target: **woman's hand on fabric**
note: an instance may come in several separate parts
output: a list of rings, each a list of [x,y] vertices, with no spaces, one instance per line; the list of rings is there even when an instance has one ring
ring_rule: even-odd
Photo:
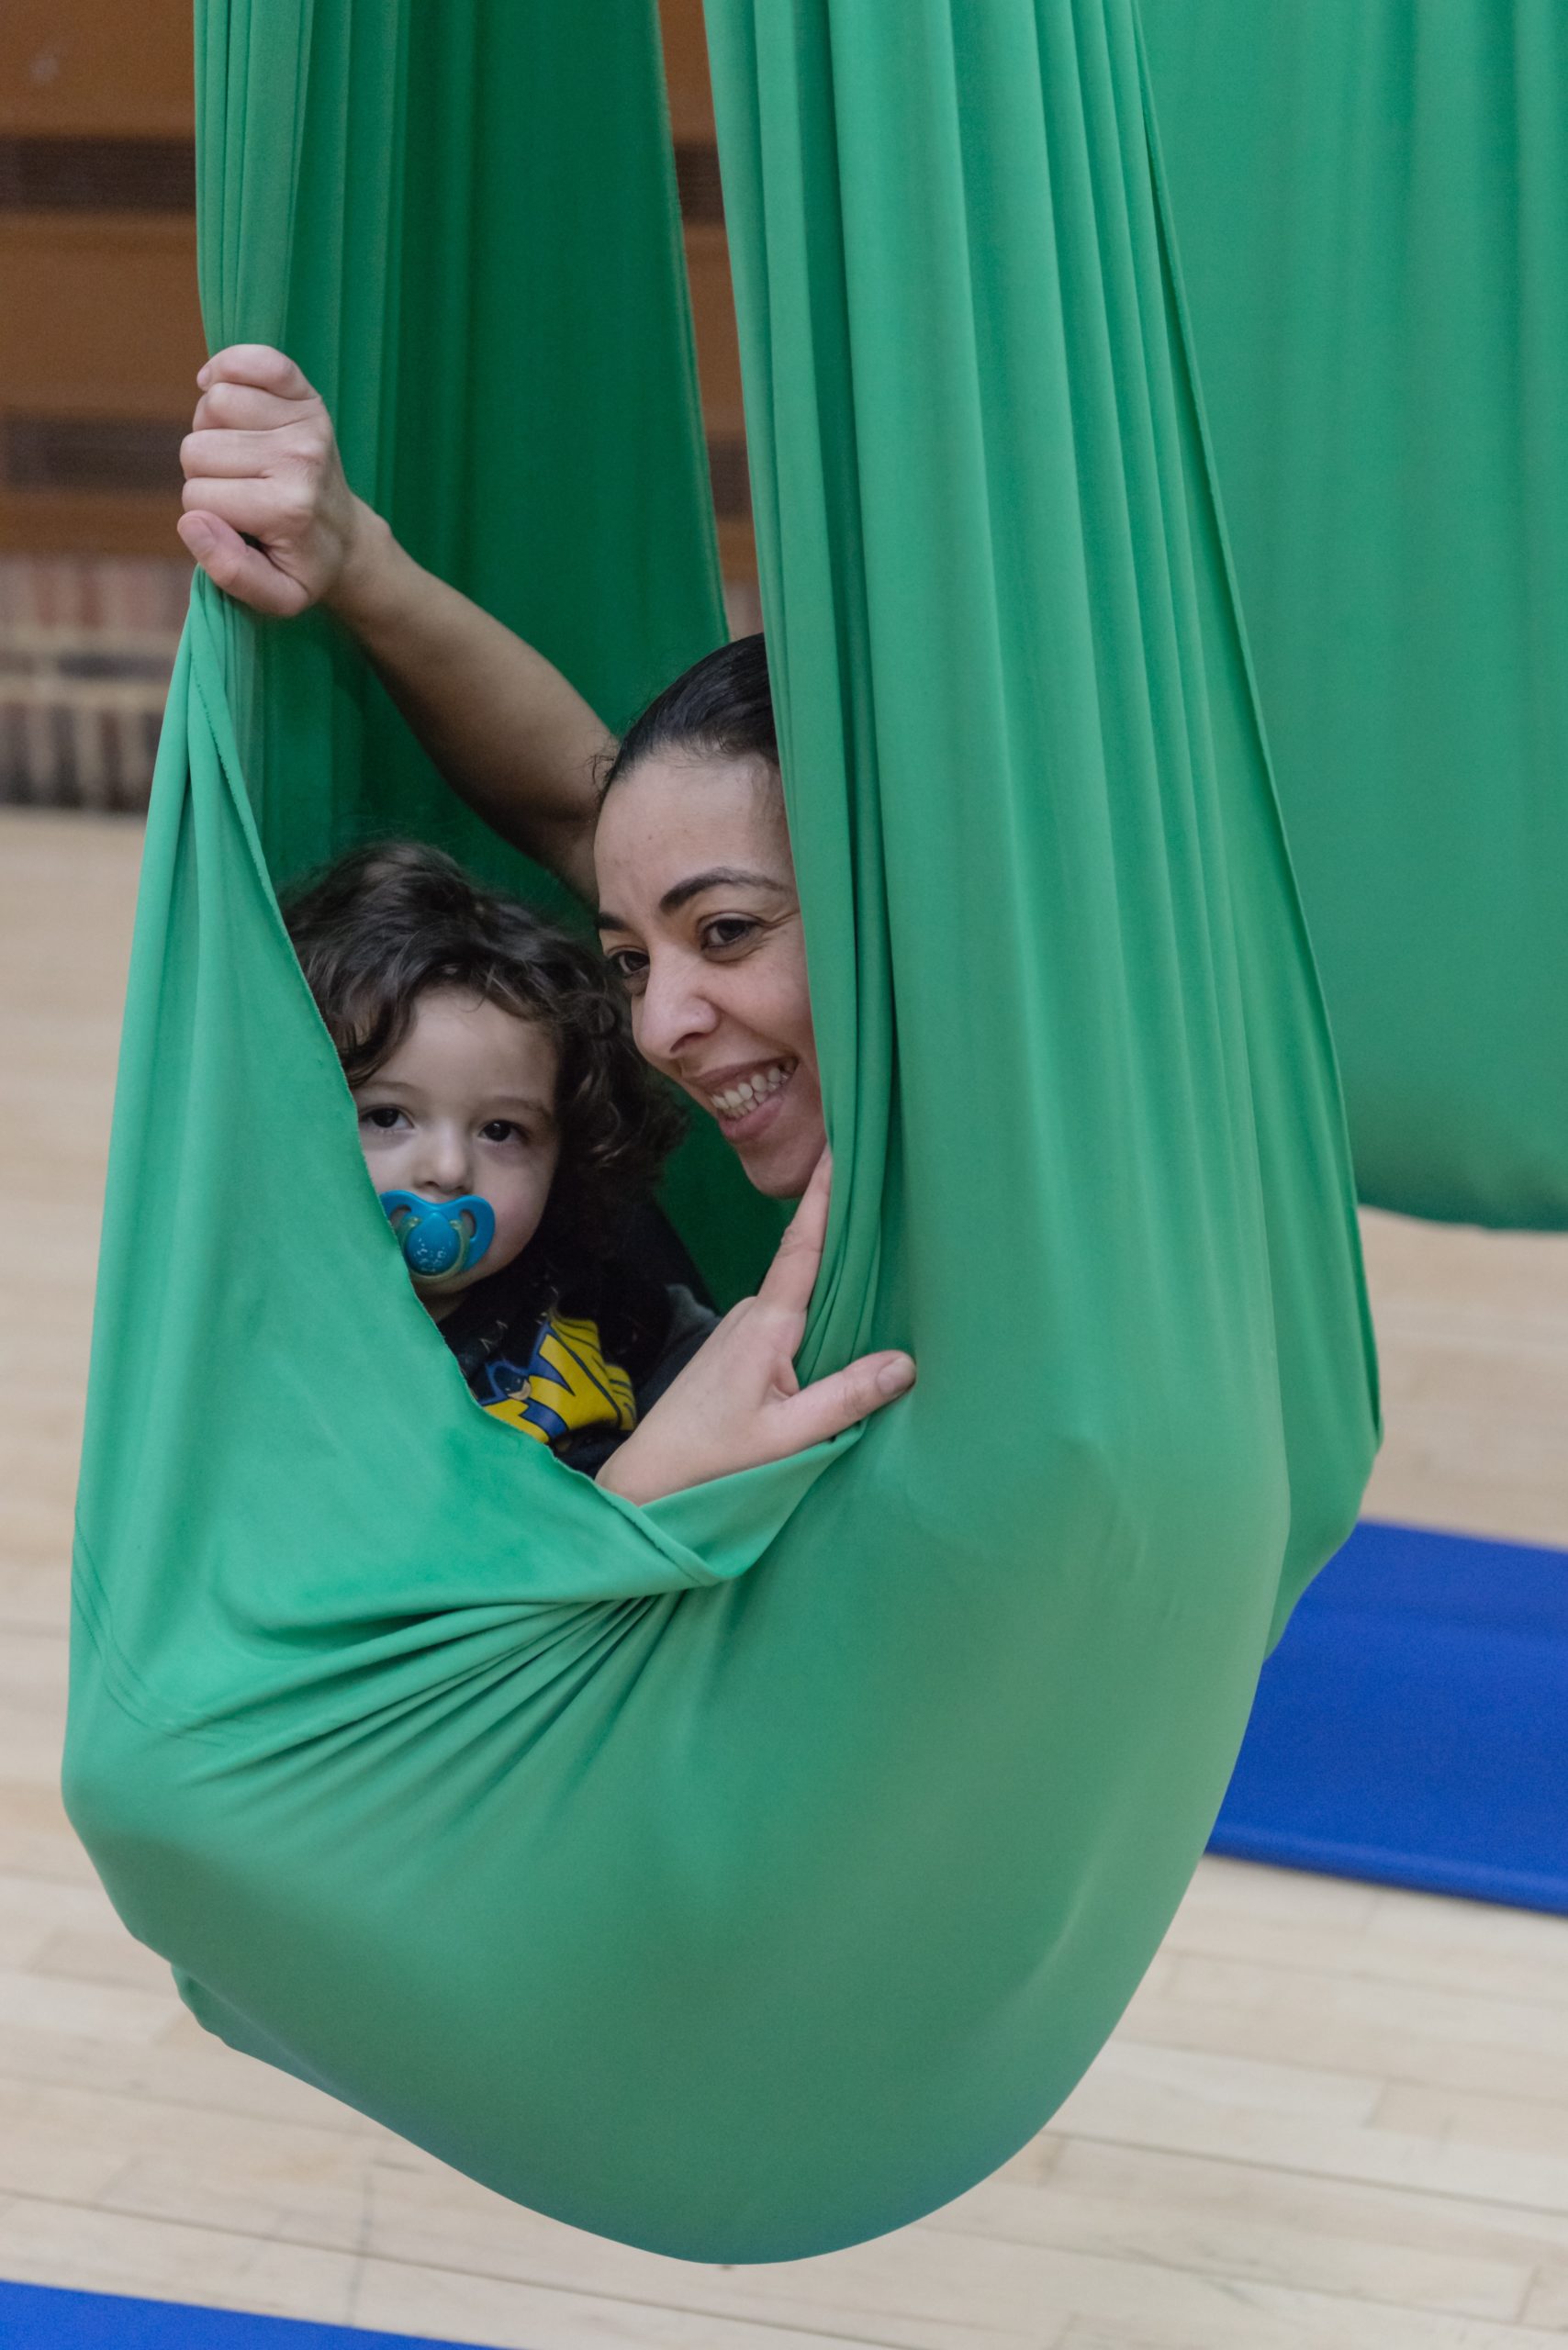
[[[288,619],[319,603],[354,636],[442,776],[492,826],[593,902],[592,840],[599,763],[611,738],[587,702],[543,656],[460,593],[425,571],[399,546],[387,524],[349,489],[326,404],[286,354],[263,344],[236,344],[218,352],[200,372],[201,397],[181,453],[186,476],[180,535],[194,558],[223,591],[263,613]]]
[[[181,453],[185,477],[179,535],[193,557],[222,590],[263,613],[291,618],[316,603],[344,604],[364,591],[393,543],[385,523],[349,489],[326,405],[291,359],[267,345],[236,344],[216,353],[197,375],[201,396]]]
[[[854,1426],[909,1390],[915,1381],[915,1364],[907,1354],[890,1350],[864,1356],[842,1370],[801,1387],[793,1367],[822,1258],[829,1205],[831,1169],[825,1152],[756,1294],[734,1307],[599,1475],[599,1483],[638,1504],[752,1467],[790,1457]]]

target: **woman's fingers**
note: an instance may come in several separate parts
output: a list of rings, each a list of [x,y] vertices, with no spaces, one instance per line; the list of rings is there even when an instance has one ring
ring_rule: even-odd
[[[291,454],[290,443],[280,443],[277,430],[201,427],[194,428],[181,444],[181,463],[187,481],[196,478],[240,478],[261,476],[282,456]]]
[[[201,393],[193,415],[193,429],[207,431],[273,431],[319,411],[319,404],[313,397],[308,401],[285,400],[253,387],[223,382]]]
[[[760,1303],[802,1315],[808,1310],[820,1266],[826,1232],[831,1192],[831,1158],[824,1150],[756,1293]]]
[[[176,528],[189,554],[218,588],[254,609],[277,617],[291,618],[306,608],[309,597],[301,584],[279,570],[261,551],[251,546],[228,522],[207,510],[184,514]]]
[[[229,523],[232,529],[270,542],[291,530],[302,529],[308,519],[304,490],[269,479],[248,476],[242,478],[204,477],[186,481],[181,496],[185,512],[206,511]]]
[[[194,419],[195,431],[269,432],[323,411],[319,397],[294,362],[268,346],[243,345],[229,347],[206,364],[196,378],[200,393]]]
[[[891,1349],[862,1357],[841,1371],[810,1383],[792,1397],[775,1405],[780,1425],[787,1427],[789,1442],[780,1446],[778,1457],[784,1457],[844,1432],[908,1392],[916,1382],[916,1366],[909,1354]]]
[[[204,392],[220,383],[241,384],[290,401],[314,397],[313,388],[295,362],[275,347],[253,343],[228,345],[207,361],[196,376],[197,385]]]

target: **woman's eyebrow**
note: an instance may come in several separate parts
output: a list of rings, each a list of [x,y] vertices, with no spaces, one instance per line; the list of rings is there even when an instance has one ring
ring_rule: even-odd
[[[672,886],[659,901],[658,911],[666,914],[676,911],[711,887],[759,887],[782,894],[785,885],[775,876],[741,868],[722,867],[706,869]],[[599,930],[627,930],[633,926],[622,917],[601,906],[596,917]]]
[[[659,901],[659,911],[664,913],[672,912],[711,887],[758,887],[778,890],[783,887],[774,876],[745,869],[721,867],[708,869],[674,885]]]

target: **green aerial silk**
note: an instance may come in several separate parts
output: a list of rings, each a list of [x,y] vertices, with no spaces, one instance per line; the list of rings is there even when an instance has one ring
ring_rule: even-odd
[[[84,1483],[67,1791],[73,1815],[131,1930],[173,1960],[197,2016],[519,2199],[599,2232],[699,2259],[813,2254],[912,2220],[989,2171],[1041,2125],[1103,2043],[1166,1929],[1220,1803],[1270,1634],[1352,1518],[1374,1439],[1372,1370],[1332,1055],[1257,732],[1163,244],[1130,0],[902,0],[897,11],[805,0],[711,0],[710,22],[768,613],[836,1169],[834,1225],[805,1360],[829,1367],[868,1342],[914,1345],[919,1388],[849,1440],[636,1511],[478,1411],[411,1291],[361,1162],[345,1090],[282,932],[259,839],[314,852],[369,817],[427,821],[364,745],[385,741],[342,652],[309,653],[198,593],[174,686],[149,839],[115,1134]],[[455,216],[479,224],[527,155],[533,213],[507,241],[472,229],[470,318],[515,298],[515,358],[465,413],[469,470],[452,468],[470,569],[502,601],[524,574],[535,632],[570,653],[536,549],[560,549],[562,603],[603,578],[607,635],[581,655],[613,710],[670,633],[702,532],[653,498],[666,461],[695,504],[684,330],[583,336],[556,311],[646,269],[673,307],[666,162],[645,126],[657,92],[651,9],[464,5],[268,8],[245,37],[207,8],[204,243],[232,262],[214,325],[306,334],[330,393],[382,374],[370,439],[431,415],[425,308]],[[486,55],[484,80],[407,69],[418,19]],[[346,156],[389,175],[327,239]],[[454,184],[442,207],[398,201],[432,151]],[[552,398],[565,421],[554,464],[516,425]],[[638,450],[572,426],[615,405]],[[332,368],[324,320],[373,313]],[[227,245],[232,191],[254,212]]]
[[[1271,748],[1343,1070],[1359,1188],[1372,1203],[1438,1217],[1527,1227],[1568,1226],[1568,11],[1545,0],[1144,0],[1153,84],[1198,361]]]
[[[418,558],[540,647],[618,729],[674,675],[725,638],[655,20],[643,6],[563,10],[542,0],[472,0],[377,16],[360,5],[202,0],[196,23],[201,285],[211,348],[244,339],[280,342],[329,399],[350,477]],[[505,846],[447,791],[357,655],[324,618],[261,630],[218,600],[212,608],[246,783],[274,876],[290,881],[360,839],[401,832],[431,839],[493,880],[580,922],[567,892]],[[715,1129],[703,1121],[671,1171],[667,1198],[724,1304],[753,1287],[782,1221],[745,1182]]]

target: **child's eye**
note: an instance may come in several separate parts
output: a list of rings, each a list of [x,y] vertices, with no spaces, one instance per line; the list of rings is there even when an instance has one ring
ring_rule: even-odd
[[[480,1129],[481,1138],[491,1142],[501,1143],[512,1140],[524,1142],[528,1139],[524,1129],[513,1121],[502,1119],[496,1119],[488,1122]]]
[[[371,1126],[379,1131],[391,1131],[405,1115],[396,1104],[380,1104],[362,1110],[360,1116],[360,1125]]]

